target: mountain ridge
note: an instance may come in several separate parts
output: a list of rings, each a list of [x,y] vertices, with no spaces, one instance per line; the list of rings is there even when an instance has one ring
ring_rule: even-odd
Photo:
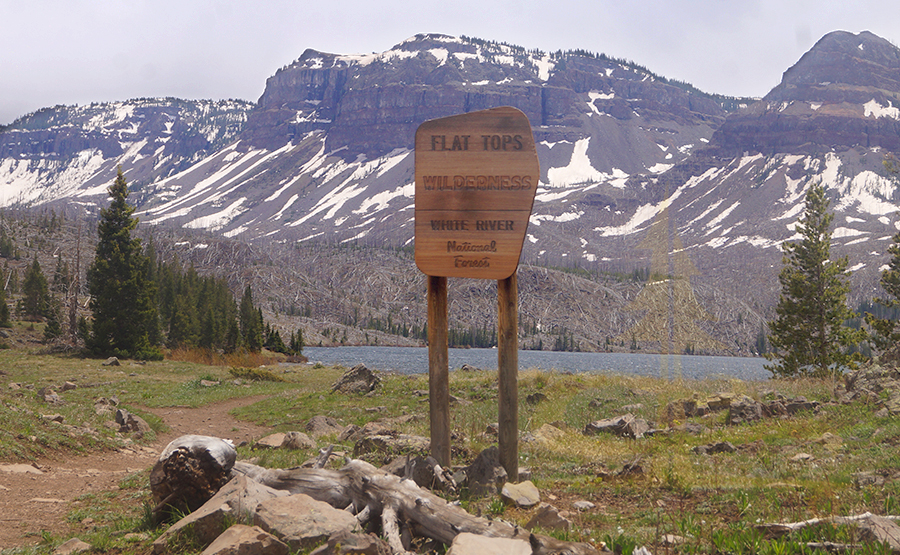
[[[103,149],[70,130],[58,134],[72,160],[101,158],[105,165],[80,189],[60,189],[20,168],[44,165],[41,151],[16,151],[29,131],[22,129],[0,132],[0,166],[0,185],[9,183],[15,166],[24,190],[41,192],[21,199],[36,205],[67,203],[95,207],[103,202],[104,175],[120,162],[133,185],[143,224],[203,230],[250,243],[408,248],[412,245],[413,169],[412,137],[419,123],[431,118],[500,105],[514,105],[530,116],[541,165],[541,180],[522,255],[525,266],[583,269],[590,273],[671,275],[692,287],[646,306],[621,322],[680,306],[687,319],[714,317],[709,332],[748,346],[776,300],[781,242],[792,239],[806,188],[817,179],[825,184],[836,212],[834,238],[835,253],[850,255],[854,303],[875,297],[888,239],[896,232],[897,178],[886,164],[900,150],[900,55],[895,47],[871,33],[829,33],[784,74],[783,81],[764,98],[751,102],[709,95],[659,77],[635,64],[583,52],[553,53],[446,35],[417,35],[382,53],[349,56],[309,50],[271,76],[258,103],[221,108],[239,124],[218,148],[207,139],[191,158],[189,150],[164,162],[166,150],[121,140],[140,122],[125,119],[105,136],[114,157],[103,159]],[[610,337],[625,338],[627,331],[608,327],[592,333],[589,321],[578,330],[594,346]],[[635,301],[624,295],[608,309],[618,314]]]

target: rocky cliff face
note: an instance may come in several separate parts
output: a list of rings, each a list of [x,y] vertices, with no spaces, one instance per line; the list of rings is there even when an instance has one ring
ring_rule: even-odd
[[[549,55],[508,45],[436,35],[418,35],[383,53],[361,56],[343,56],[307,50],[296,62],[282,69],[267,81],[266,90],[250,116],[245,137],[256,146],[275,148],[315,130],[327,131],[326,152],[344,148],[349,159],[361,153],[372,159],[398,148],[411,148],[416,128],[426,120],[505,105],[521,109],[530,119],[539,141],[592,134],[585,121],[585,114],[609,115],[620,121],[650,118],[686,126],[706,125],[715,126],[724,121],[725,109],[709,95],[673,86],[646,71],[607,58],[575,53]]]
[[[44,109],[21,118],[0,132],[0,205],[34,205],[70,202],[76,198],[90,208],[106,200],[106,188],[116,176],[116,165],[122,165],[134,190],[184,169],[234,141],[243,128],[251,104],[243,101],[190,101],[169,98],[165,99],[137,99],[125,102],[92,104],[88,106],[58,106]]]
[[[782,81],[762,101],[731,117],[718,131],[714,139],[719,155],[734,156],[749,150],[764,153],[814,154],[857,147],[868,148],[880,147],[893,151],[900,149],[900,129],[896,115],[900,106],[900,51],[887,41],[867,31],[857,34],[840,31],[827,34],[793,66],[784,73]]]

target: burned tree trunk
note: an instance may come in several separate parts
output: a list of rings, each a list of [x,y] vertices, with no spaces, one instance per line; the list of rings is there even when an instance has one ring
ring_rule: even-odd
[[[558,541],[552,538],[535,535],[524,529],[504,522],[477,517],[418,486],[411,480],[389,474],[362,460],[351,460],[342,468],[335,470],[315,468],[268,469],[244,462],[231,463],[228,476],[241,475],[272,488],[306,495],[340,509],[350,510],[362,524],[380,517],[381,528],[395,553],[404,552],[399,530],[406,526],[416,535],[436,540],[449,545],[458,534],[466,532],[489,537],[520,539],[529,541],[535,554],[591,555],[599,553],[588,544]],[[151,473],[151,491],[160,508],[174,499],[190,507],[200,501],[205,502],[209,484],[219,483],[221,479],[215,461],[228,460],[227,450],[234,452],[234,448],[221,440],[199,436],[183,436],[166,448]],[[199,488],[184,479],[195,474],[198,469],[211,471],[211,476],[198,476]]]

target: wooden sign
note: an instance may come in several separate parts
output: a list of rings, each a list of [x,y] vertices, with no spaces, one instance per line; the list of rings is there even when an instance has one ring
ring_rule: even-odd
[[[430,276],[505,279],[516,271],[540,175],[539,165],[530,124],[524,113],[513,107],[501,107],[428,121],[419,126],[415,140],[415,259],[419,270]]]

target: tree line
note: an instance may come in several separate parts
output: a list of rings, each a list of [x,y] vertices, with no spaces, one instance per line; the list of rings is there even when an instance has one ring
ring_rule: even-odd
[[[72,316],[72,330],[90,354],[154,360],[162,358],[162,349],[199,348],[225,353],[241,351],[257,352],[264,348],[290,355],[300,355],[303,348],[302,332],[291,333],[289,338],[282,338],[280,332],[264,320],[261,309],[254,304],[251,286],[246,285],[239,304],[226,280],[213,276],[200,276],[192,266],[185,268],[178,260],[158,261],[151,241],[146,247],[132,233],[137,225],[133,207],[127,201],[127,182],[120,167],[115,182],[109,187],[110,205],[101,210],[97,231],[98,241],[94,258],[87,271],[87,285],[91,318]],[[21,283],[22,296],[16,303],[17,316],[22,319],[46,321],[44,339],[51,340],[62,336],[62,304],[53,293],[66,294],[77,271],[71,271],[62,257],[58,258],[52,282],[48,282],[35,255]],[[10,317],[5,288],[0,288],[0,326],[8,326]],[[1,247],[15,253],[4,235]]]

